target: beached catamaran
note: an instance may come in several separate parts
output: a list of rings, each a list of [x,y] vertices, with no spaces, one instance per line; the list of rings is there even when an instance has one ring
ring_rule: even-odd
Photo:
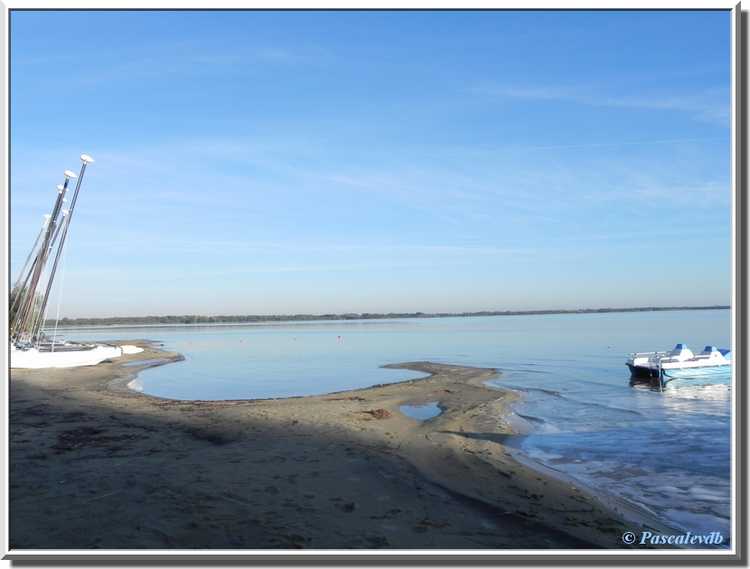
[[[84,153],[81,157],[81,168],[78,175],[67,169],[64,173],[64,183],[57,186],[57,194],[51,213],[44,215],[42,226],[11,291],[9,302],[9,331],[11,368],[29,368],[72,367],[96,364],[106,359],[142,350],[131,346],[116,346],[96,344],[85,344],[60,341],[56,336],[57,322],[59,318],[59,303],[55,323],[55,333],[49,336],[44,329],[51,290],[59,266],[86,169],[94,160]],[[71,180],[76,180],[75,187],[69,207],[65,207],[68,202],[67,196]]]

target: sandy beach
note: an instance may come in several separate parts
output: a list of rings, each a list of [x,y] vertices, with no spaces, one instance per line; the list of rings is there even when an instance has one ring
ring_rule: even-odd
[[[464,549],[623,548],[622,533],[647,527],[664,530],[643,512],[595,494],[556,474],[531,467],[502,441],[514,432],[509,409],[518,396],[514,391],[488,388],[484,382],[497,376],[496,370],[416,362],[391,365],[426,373],[426,378],[326,395],[268,400],[216,401],[180,401],[151,397],[128,387],[142,368],[177,361],[183,357],[141,340],[144,352],[88,368],[48,370],[12,370],[10,388],[10,547],[16,549],[116,548],[121,549],[276,549],[280,548],[361,549]],[[443,413],[422,423],[400,413],[400,405],[438,401]]]

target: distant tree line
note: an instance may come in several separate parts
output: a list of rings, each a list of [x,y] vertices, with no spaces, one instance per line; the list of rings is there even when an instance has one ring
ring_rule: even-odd
[[[270,322],[285,322],[331,320],[361,320],[415,318],[474,317],[487,316],[534,315],[565,314],[576,314],[628,312],[721,309],[731,308],[726,305],[706,306],[645,307],[627,308],[563,309],[555,310],[487,311],[451,313],[447,312],[433,313],[418,312],[390,313],[299,314],[285,315],[216,315],[212,316],[196,315],[131,316],[95,318],[63,318],[59,321],[58,326],[155,325],[216,324]],[[47,320],[46,325],[53,325],[55,321]]]

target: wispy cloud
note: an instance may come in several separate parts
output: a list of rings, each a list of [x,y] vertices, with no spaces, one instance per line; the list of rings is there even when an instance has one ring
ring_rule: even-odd
[[[30,76],[35,68],[57,64],[66,81],[74,80],[80,86],[97,86],[105,82],[127,82],[136,79],[169,79],[182,76],[238,75],[246,73],[249,69],[322,65],[332,61],[334,55],[319,46],[296,46],[268,45],[246,46],[233,50],[210,48],[196,44],[185,44],[100,51],[90,57],[85,68],[75,71],[75,58],[69,55],[53,55],[20,57],[14,58],[12,70],[15,76]]]
[[[614,95],[595,88],[568,87],[551,85],[545,86],[510,85],[506,86],[489,86],[473,88],[472,92],[476,94],[504,99],[547,102],[561,102],[596,107],[672,111],[690,113],[696,120],[729,126],[730,111],[728,90],[720,89],[709,89],[699,92],[675,94],[656,93],[639,95]]]
[[[693,204],[702,204],[702,206],[712,203],[715,205],[719,203],[725,204],[729,201],[730,195],[729,188],[727,185],[714,182],[678,185],[650,185],[634,188],[631,194],[645,199],[660,200],[666,199],[677,200],[686,200]]]

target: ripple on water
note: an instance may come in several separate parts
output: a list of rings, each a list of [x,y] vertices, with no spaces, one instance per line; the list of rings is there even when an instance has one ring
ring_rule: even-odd
[[[281,324],[223,327],[158,328],[158,336],[171,350],[184,354],[187,361],[168,366],[136,367],[151,395],[180,399],[238,399],[319,394],[421,377],[422,373],[379,367],[387,363],[428,360],[501,369],[495,385],[524,391],[514,410],[522,415],[529,435],[514,440],[522,452],[597,489],[639,504],[663,518],[666,523],[693,531],[729,531],[731,510],[731,446],[732,390],[725,385],[666,390],[662,393],[632,387],[624,360],[629,352],[672,346],[678,339],[696,347],[708,343],[729,344],[731,332],[731,312],[724,310],[553,315]],[[153,337],[155,328],[116,329],[68,331],[68,339],[88,341],[126,340]],[[431,402],[432,413],[415,417],[408,405],[402,413],[424,422],[440,413],[436,402]]]

